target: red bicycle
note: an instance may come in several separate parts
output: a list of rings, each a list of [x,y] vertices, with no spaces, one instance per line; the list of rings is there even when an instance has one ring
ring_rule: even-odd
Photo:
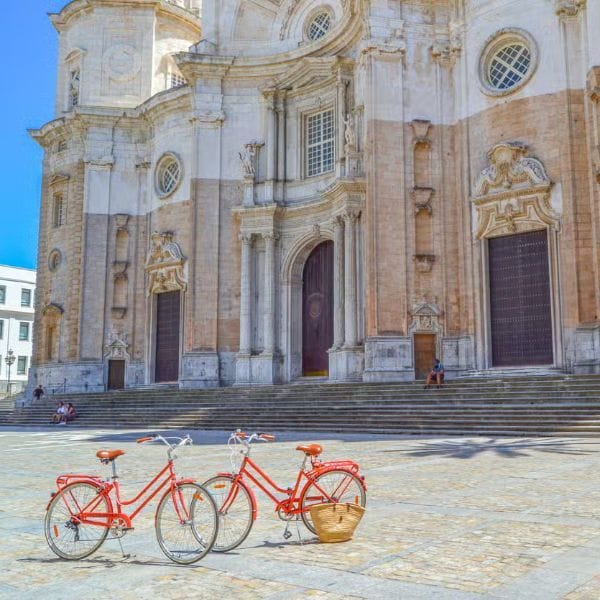
[[[323,452],[319,444],[299,445],[296,449],[304,453],[304,459],[297,476],[294,488],[281,488],[250,458],[251,443],[255,440],[270,442],[276,440],[273,435],[262,433],[246,434],[238,430],[229,436],[228,445],[232,452],[232,473],[220,473],[203,484],[217,502],[219,517],[219,530],[213,551],[224,552],[234,549],[246,539],[258,514],[256,496],[247,482],[253,483],[273,502],[279,518],[285,521],[301,518],[305,525],[312,533],[316,533],[310,515],[310,506],[326,503],[354,503],[364,507],[366,503],[366,487],[363,476],[359,475],[359,466],[355,461],[347,460],[322,462],[318,457]],[[238,452],[243,456],[240,467],[236,469],[235,456]],[[285,538],[292,536],[286,527]]]
[[[118,539],[133,529],[132,521],[160,491],[167,488],[158,504],[155,519],[155,529],[160,548],[168,558],[177,563],[190,564],[202,559],[211,549],[217,537],[218,529],[218,519],[216,505],[208,492],[193,479],[177,479],[173,466],[176,448],[193,443],[189,436],[182,438],[164,438],[160,434],[141,438],[137,442],[161,441],[168,446],[168,460],[166,466],[133,498],[127,501],[121,498],[115,459],[125,453],[121,450],[101,450],[96,453],[102,464],[112,464],[112,476],[107,480],[95,475],[77,474],[65,474],[58,476],[56,482],[58,491],[53,493],[46,511],[44,528],[47,541],[53,552],[62,559],[75,560],[86,558],[100,548],[110,532]],[[139,502],[137,508],[128,515],[122,508]],[[168,440],[179,440],[172,445]]]

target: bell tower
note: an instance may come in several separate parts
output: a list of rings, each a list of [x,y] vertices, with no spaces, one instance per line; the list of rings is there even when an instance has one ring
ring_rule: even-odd
[[[138,106],[153,95],[171,86],[173,81],[181,83],[181,79],[173,77],[172,54],[186,50],[200,39],[199,0],[74,0],[58,13],[49,16],[59,34],[59,54],[56,105],[57,116],[81,106],[131,108]]]

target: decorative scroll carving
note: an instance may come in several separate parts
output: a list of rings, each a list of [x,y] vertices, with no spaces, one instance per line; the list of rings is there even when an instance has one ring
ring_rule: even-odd
[[[64,312],[63,308],[59,305],[55,303],[48,303],[42,310],[42,316],[44,320],[47,324],[56,324],[61,318]]]
[[[560,17],[572,17],[577,16],[582,9],[585,8],[586,0],[555,0],[555,10],[556,14]]]
[[[173,241],[173,232],[154,232],[151,237],[151,247],[146,267],[149,278],[148,285],[148,293],[153,294],[181,290],[185,290],[187,284],[184,272],[185,259],[178,244]]]
[[[412,191],[413,200],[415,209],[415,214],[417,214],[423,210],[427,211],[431,216],[432,212],[432,208],[431,201],[433,195],[434,189],[427,187],[426,188],[414,187]]]
[[[497,144],[488,154],[491,164],[482,171],[474,186],[476,196],[473,200],[478,216],[476,238],[493,237],[549,227],[558,229],[560,225],[560,216],[554,212],[550,202],[550,193],[552,184],[541,161],[533,157],[527,156],[527,148],[522,144],[513,142]]]
[[[431,121],[419,119],[414,119],[411,123],[414,133],[413,146],[422,145],[429,147],[431,146],[431,140],[428,134],[431,127]]]
[[[491,164],[482,171],[475,185],[475,195],[482,196],[494,193],[501,193],[514,187],[527,188],[542,185],[547,186],[551,183],[543,165],[538,159],[526,156],[528,147],[518,142],[499,143],[487,154]]]

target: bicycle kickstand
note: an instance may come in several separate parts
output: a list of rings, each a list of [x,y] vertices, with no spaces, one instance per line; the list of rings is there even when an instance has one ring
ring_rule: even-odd
[[[285,540],[289,540],[293,535],[291,531],[289,530],[291,521],[287,521],[283,536]],[[299,544],[303,545],[303,541],[300,532],[299,523],[297,518],[295,521]]]
[[[122,555],[124,559],[128,559],[131,558],[131,554],[129,553],[126,554],[123,547],[121,540],[121,538],[117,538],[121,551]]]

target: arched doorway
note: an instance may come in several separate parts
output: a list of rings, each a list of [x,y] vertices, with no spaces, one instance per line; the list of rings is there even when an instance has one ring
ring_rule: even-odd
[[[306,261],[303,271],[302,288],[302,375],[307,376],[327,376],[329,372],[329,361],[328,350],[333,346],[333,271],[334,245],[332,241],[325,241],[314,248]]]

